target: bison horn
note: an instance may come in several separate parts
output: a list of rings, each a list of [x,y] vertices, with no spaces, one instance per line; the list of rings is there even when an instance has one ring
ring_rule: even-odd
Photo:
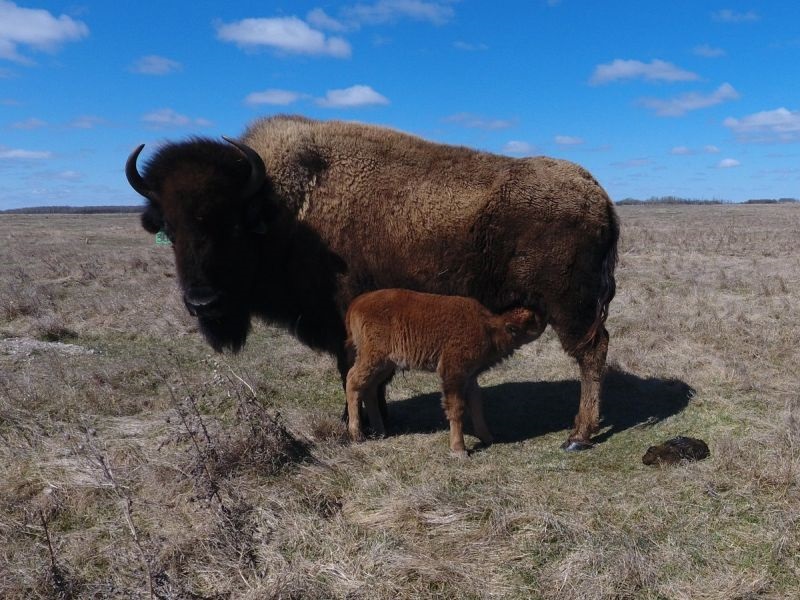
[[[251,166],[250,177],[243,193],[243,197],[248,198],[256,194],[262,187],[266,178],[266,169],[263,161],[256,151],[244,144],[223,135],[224,140],[237,148],[244,154]]]
[[[154,199],[156,194],[148,188],[138,171],[136,163],[139,155],[144,147],[144,144],[141,144],[131,153],[127,160],[125,170],[127,179],[132,188],[141,195],[147,198]]]

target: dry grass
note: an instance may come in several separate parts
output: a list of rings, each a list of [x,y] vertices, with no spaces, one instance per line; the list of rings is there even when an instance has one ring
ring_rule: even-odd
[[[217,356],[204,346],[175,291],[171,253],[139,229],[135,216],[0,216],[0,557],[0,598],[718,598],[800,598],[800,405],[795,367],[800,361],[800,254],[800,210],[795,206],[621,207],[623,230],[618,288],[608,325],[612,338],[601,444],[588,454],[568,455],[559,450],[577,406],[576,369],[550,332],[483,377],[489,425],[500,442],[460,463],[448,459],[446,425],[438,404],[436,377],[400,374],[390,387],[392,436],[358,445],[346,444],[338,417],[344,398],[332,360],[307,350],[280,331],[259,325],[241,356]],[[679,434],[706,439],[713,455],[702,463],[652,469],[639,461],[648,446]]]

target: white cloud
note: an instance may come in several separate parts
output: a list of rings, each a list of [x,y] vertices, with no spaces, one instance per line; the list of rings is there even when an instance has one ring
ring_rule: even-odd
[[[301,93],[287,90],[275,89],[270,89],[259,92],[253,92],[247,95],[244,102],[249,105],[258,105],[262,104],[275,105],[280,105],[285,106],[293,103],[307,95]]]
[[[722,160],[717,164],[717,168],[724,169],[740,166],[740,163],[737,159],[727,158]]]
[[[56,17],[46,10],[22,8],[12,2],[0,0],[0,58],[23,64],[33,64],[32,60],[18,52],[18,46],[25,45],[35,50],[52,52],[57,50],[61,44],[71,41],[77,41],[89,35],[89,28],[84,23],[63,15]]]
[[[721,49],[722,48],[713,47],[707,44],[703,44],[695,47],[692,51],[695,55],[707,58],[715,58],[725,56],[726,54],[725,50]]]
[[[590,79],[590,84],[599,85],[625,79],[644,79],[648,81],[666,81],[670,82],[683,81],[690,81],[700,79],[697,74],[680,68],[668,62],[656,59],[647,64],[637,60],[628,60],[616,59],[610,63],[598,65],[595,69]]]
[[[295,17],[283,17],[281,18],[250,18],[227,24],[222,23],[217,25],[217,37],[222,41],[234,43],[243,48],[253,48],[264,46],[288,53],[314,55],[327,55],[339,58],[345,58],[351,56],[351,48],[348,42],[340,37],[328,37],[322,32],[312,28],[305,22]]]
[[[438,25],[444,24],[453,18],[454,14],[452,7],[443,2],[428,2],[421,0],[379,0],[371,4],[359,4],[345,8],[342,11],[346,18],[361,24],[373,25],[396,21],[405,18],[420,21],[426,21]]]
[[[752,22],[760,20],[760,16],[755,11],[739,12],[729,9],[723,9],[712,13],[712,17],[715,21],[733,23]]]
[[[208,126],[211,124],[208,120],[200,118],[191,118],[181,114],[170,108],[163,108],[151,112],[144,115],[141,120],[152,128],[162,129],[163,128],[184,127],[192,125],[199,126]]]
[[[56,178],[67,181],[77,181],[83,178],[82,174],[76,171],[72,170],[65,170],[67,171],[62,171],[55,174]]]
[[[347,30],[347,27],[340,21],[331,17],[325,13],[325,11],[319,8],[315,8],[307,14],[306,19],[309,24],[320,29],[339,32],[343,32]]]
[[[164,57],[156,55],[147,55],[139,59],[132,65],[130,70],[136,73],[150,75],[166,75],[181,70],[183,65],[180,62]]]
[[[689,148],[685,146],[679,146],[671,148],[670,154],[675,155],[690,155],[694,152]]]
[[[505,144],[502,151],[507,154],[521,155],[526,156],[533,154],[535,151],[535,146],[525,141],[511,140]]]
[[[68,127],[79,129],[92,129],[97,126],[105,124],[106,120],[101,117],[90,115],[83,115],[74,119],[68,123]]]
[[[741,138],[747,141],[778,142],[800,141],[800,111],[791,111],[783,107],[774,110],[758,112],[739,119],[730,117],[723,120],[723,125],[731,130]]]
[[[641,99],[639,103],[647,108],[654,110],[658,116],[681,116],[688,112],[716,105],[726,101],[739,98],[738,92],[728,83],[724,83],[712,93],[706,95],[694,92],[685,94],[674,98],[665,100],[652,98]]]
[[[317,99],[316,103],[320,106],[328,108],[351,108],[372,105],[385,105],[389,104],[389,100],[385,97],[368,86],[364,85],[355,85],[348,88],[335,90],[329,90],[324,98]]]
[[[704,147],[704,152],[711,154],[716,154],[720,152],[720,150],[717,146],[713,145],[707,145],[705,146]]]
[[[52,158],[52,152],[48,151],[35,151],[19,149],[15,149],[0,147],[0,159],[31,160],[37,160]]]
[[[583,138],[578,137],[562,135],[557,135],[554,139],[555,143],[562,146],[574,146],[583,144],[584,142]]]
[[[507,119],[494,119],[486,118],[465,112],[452,115],[445,118],[443,122],[455,123],[468,128],[488,130],[491,131],[511,128],[516,125],[516,121]]]
[[[648,158],[634,158],[629,160],[612,163],[612,166],[623,168],[634,168],[646,166],[652,164],[652,160]]]
[[[17,122],[11,124],[11,127],[15,129],[29,130],[41,128],[47,125],[46,121],[33,117],[31,118]]]
[[[459,50],[470,52],[481,51],[485,51],[489,49],[488,45],[482,43],[474,44],[466,42],[461,41],[457,41],[453,43],[453,47]]]

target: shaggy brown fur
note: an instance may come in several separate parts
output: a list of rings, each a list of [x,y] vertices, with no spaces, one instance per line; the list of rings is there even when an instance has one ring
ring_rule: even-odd
[[[384,288],[405,288],[432,293],[473,297],[496,313],[514,306],[543,307],[565,350],[578,361],[581,371],[581,404],[569,442],[571,448],[589,447],[591,434],[598,429],[600,392],[609,338],[604,324],[615,289],[614,273],[619,229],[613,205],[593,176],[576,164],[543,157],[517,159],[427,141],[385,128],[351,123],[280,116],[258,121],[248,128],[240,141],[255,151],[257,164],[232,145],[204,139],[163,146],[138,177],[133,153],[126,171],[133,187],[149,199],[142,223],[150,232],[165,227],[174,240],[176,264],[188,309],[199,318],[201,329],[215,349],[242,347],[253,315],[285,325],[305,343],[336,355],[343,379],[348,370],[343,319],[348,303],[364,292]],[[251,175],[265,169],[266,176],[255,193]]]
[[[650,447],[642,458],[642,462],[646,465],[677,464],[683,460],[692,461],[702,460],[708,457],[710,453],[708,446],[703,440],[683,436],[679,436],[666,441],[659,445]]]
[[[385,289],[361,295],[353,301],[346,314],[347,343],[349,350],[355,354],[355,361],[347,376],[346,388],[349,417],[349,432],[354,441],[363,440],[358,409],[363,401],[376,434],[383,435],[384,430],[376,396],[378,388],[389,380],[397,369],[411,368],[437,372],[441,379],[443,394],[443,407],[450,424],[450,450],[453,455],[466,456],[462,422],[465,405],[469,406],[475,432],[484,444],[491,444],[492,437],[484,420],[477,376],[510,354],[522,345],[539,337],[546,326],[546,317],[539,312],[517,307],[496,316],[473,298],[427,294],[400,289]]]

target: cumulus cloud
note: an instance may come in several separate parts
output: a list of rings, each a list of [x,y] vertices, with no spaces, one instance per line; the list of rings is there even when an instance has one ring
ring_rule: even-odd
[[[317,8],[309,12],[306,17],[307,22],[311,25],[320,29],[338,32],[343,32],[347,30],[347,26],[340,21],[327,15],[323,9]]]
[[[752,22],[760,20],[760,16],[755,11],[739,12],[729,9],[723,9],[712,13],[712,19],[719,22],[734,23]]]
[[[583,139],[579,137],[562,135],[557,135],[554,139],[555,143],[562,146],[573,146],[580,145],[584,143]]]
[[[504,153],[516,155],[529,156],[535,152],[535,146],[525,141],[511,140],[504,145],[502,150]]]
[[[304,21],[296,17],[282,17],[278,18],[250,18],[231,23],[221,23],[217,25],[217,37],[222,41],[234,43],[242,48],[251,49],[261,47],[268,47],[279,51],[293,54],[326,55],[338,58],[345,58],[351,56],[351,48],[348,42],[340,37],[328,37],[322,32],[311,27]]]
[[[723,120],[723,125],[733,131],[737,136],[746,141],[777,142],[788,142],[800,140],[800,111],[791,111],[782,107],[774,110],[758,112],[738,119],[730,117]]]
[[[327,91],[325,97],[317,99],[316,103],[320,106],[327,108],[352,108],[373,105],[385,105],[389,104],[389,100],[369,86],[365,85],[355,85],[348,88],[332,90]]]
[[[707,44],[703,44],[693,48],[692,52],[696,55],[706,58],[715,58],[725,56],[726,54],[725,50],[721,49],[722,48],[713,47]]]
[[[19,160],[36,160],[49,159],[54,155],[49,151],[35,151],[20,149],[7,148],[0,146],[0,159]]]
[[[741,164],[737,159],[727,158],[720,161],[717,165],[718,168],[723,169],[731,168],[739,166]]]
[[[670,99],[665,100],[652,98],[645,98],[638,101],[641,105],[654,111],[658,116],[682,116],[688,112],[716,105],[726,101],[739,98],[738,92],[728,83],[724,83],[711,94],[689,93]]]
[[[180,62],[164,57],[156,55],[148,55],[138,59],[131,67],[131,71],[135,73],[149,75],[165,75],[173,73],[182,69],[182,65]]]
[[[12,2],[0,0],[0,58],[23,64],[34,64],[31,59],[19,53],[18,46],[23,45],[39,51],[55,52],[63,43],[79,40],[89,35],[88,25],[64,15],[56,17],[46,10],[22,8]]]
[[[496,119],[486,118],[466,112],[462,112],[446,117],[443,122],[454,123],[468,128],[490,130],[488,131],[507,129],[516,125],[516,121],[507,119]]]
[[[649,81],[665,81],[669,82],[698,80],[699,76],[695,73],[680,68],[668,62],[656,59],[646,63],[636,60],[628,60],[616,59],[610,63],[598,65],[591,76],[589,83],[593,85],[606,84],[615,81],[629,79],[643,79]]]
[[[703,150],[707,153],[712,154],[716,154],[720,152],[720,150],[717,146],[713,145],[706,145]]]
[[[210,121],[200,118],[191,118],[181,114],[170,108],[163,108],[151,112],[144,115],[141,119],[144,123],[153,128],[160,129],[167,128],[184,127],[192,125],[197,126],[207,126],[211,125]]]
[[[244,102],[249,105],[260,105],[262,104],[287,106],[307,96],[301,93],[287,90],[275,89],[269,89],[258,92],[253,92],[247,95]]]
[[[685,146],[678,146],[671,149],[670,154],[675,155],[690,155],[694,152],[689,148]]]
[[[426,21],[440,26],[452,19],[454,15],[454,9],[446,2],[428,2],[421,0],[379,0],[370,4],[358,4],[342,9],[342,13],[347,19],[360,24],[374,25],[393,22],[406,18],[419,21]]]

